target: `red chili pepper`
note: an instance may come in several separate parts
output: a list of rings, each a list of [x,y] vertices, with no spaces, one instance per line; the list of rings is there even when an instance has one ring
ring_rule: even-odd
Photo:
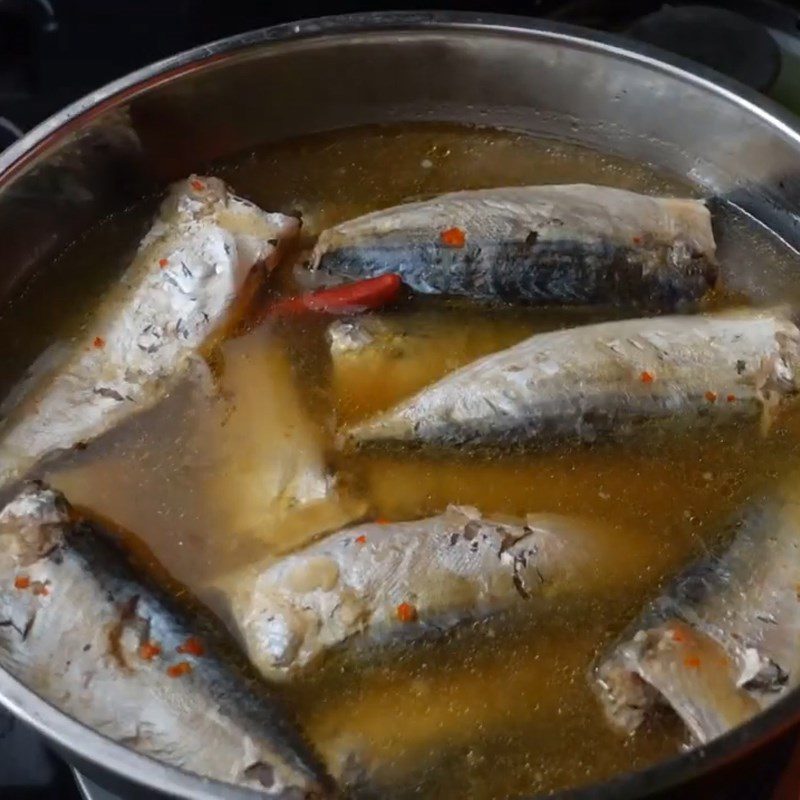
[[[93,347],[97,349],[102,349],[105,345],[105,341],[101,336],[96,336],[93,341]]]
[[[447,247],[454,248],[461,248],[465,246],[466,240],[466,236],[464,231],[457,227],[453,227],[446,230],[441,231],[440,236],[441,243]]]
[[[400,292],[402,281],[398,274],[388,274],[381,276],[325,289],[279,301],[269,310],[272,314],[291,315],[315,312],[333,314],[351,313],[355,311],[378,309],[394,301]]]
[[[404,623],[408,623],[416,621],[418,617],[417,609],[412,605],[406,602],[403,602],[398,605],[396,609],[396,613],[398,620]]]
[[[186,639],[187,640],[176,648],[178,653],[189,654],[199,657],[204,655],[205,650],[203,645],[197,637],[191,636]]]
[[[161,654],[161,648],[157,643],[151,642],[146,642],[141,644],[138,651],[140,658],[144,660],[151,660]]]
[[[166,671],[169,677],[174,678],[178,678],[183,676],[192,672],[192,668],[191,664],[185,661],[181,661],[168,667]]]

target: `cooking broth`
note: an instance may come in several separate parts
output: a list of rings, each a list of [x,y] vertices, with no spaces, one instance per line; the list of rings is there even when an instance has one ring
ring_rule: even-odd
[[[337,454],[333,444],[334,425],[365,418],[473,359],[520,341],[534,332],[609,318],[601,311],[482,307],[465,301],[413,297],[385,313],[429,344],[406,359],[362,361],[333,372],[321,319],[268,321],[222,347],[217,361],[223,400],[211,400],[187,387],[85,448],[48,465],[43,475],[73,501],[120,524],[173,577],[224,617],[229,613],[225,595],[247,566],[265,562],[318,534],[358,519],[408,520],[441,512],[449,503],[472,504],[488,515],[558,512],[602,520],[614,534],[608,545],[618,553],[613,592],[588,580],[567,600],[529,614],[518,612],[463,626],[440,640],[387,648],[366,658],[337,652],[282,689],[320,750],[333,762],[351,761],[370,772],[362,790],[388,797],[465,796],[478,799],[544,792],[598,780],[675,754],[683,742],[682,728],[665,716],[625,740],[607,726],[585,675],[595,656],[676,571],[714,544],[724,521],[754,492],[786,471],[800,453],[800,414],[795,407],[763,438],[752,426],[678,437],[649,432],[627,442],[538,452],[423,453],[387,451]],[[450,190],[530,183],[599,183],[650,193],[686,195],[693,189],[649,168],[578,148],[505,132],[445,126],[360,128],[263,147],[215,169],[238,192],[269,210],[302,211],[306,244],[323,228],[364,212]],[[732,208],[721,207],[715,220],[723,280],[733,299],[716,298],[716,305],[740,302],[743,292],[761,302],[792,299],[800,257]],[[83,315],[116,274],[142,233],[153,204],[149,202],[97,228],[63,255],[53,274],[63,277],[44,308],[81,296]],[[282,462],[321,448],[340,480],[338,502],[311,509],[264,505],[264,495],[285,481]],[[0,320],[16,360],[30,360],[45,342],[24,301]],[[290,263],[270,281],[274,295],[300,292]],[[77,311],[63,324],[71,334],[79,324]]]

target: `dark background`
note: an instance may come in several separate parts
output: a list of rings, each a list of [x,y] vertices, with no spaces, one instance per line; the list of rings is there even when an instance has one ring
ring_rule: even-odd
[[[374,2],[367,0],[340,0],[336,3],[304,0],[281,3],[270,0],[0,0],[0,112],[24,130],[88,91],[145,64],[202,43],[247,30],[302,18],[367,10],[440,8],[546,17],[609,30],[623,31],[635,20],[663,6],[659,0],[529,0],[522,2],[503,0],[449,2],[445,0],[390,0]],[[789,6],[763,0],[706,1],[710,5],[719,5],[786,29],[794,29],[799,19]],[[700,5],[673,0],[674,5]]]

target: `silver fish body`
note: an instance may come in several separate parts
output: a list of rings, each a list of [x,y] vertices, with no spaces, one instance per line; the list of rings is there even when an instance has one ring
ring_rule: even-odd
[[[718,423],[758,418],[798,391],[798,367],[800,363],[800,332],[786,311],[780,310],[739,310],[710,315],[662,317],[616,321],[534,335],[520,344],[480,359],[456,371],[385,412],[341,431],[342,441],[358,444],[390,441],[432,445],[544,443],[567,439],[591,441],[604,436],[625,436],[649,422],[668,420],[681,425]]]
[[[115,541],[98,526],[80,518],[60,493],[36,483],[27,487],[0,512],[0,665],[59,709],[101,733],[144,754],[210,778],[254,787],[270,796],[326,797],[331,784],[322,766],[264,686],[249,677],[226,654],[231,646],[213,618],[190,612],[134,567]]]
[[[361,278],[396,272],[414,291],[543,304],[606,304],[671,310],[702,297],[716,282],[715,246],[709,211],[700,200],[650,197],[615,188],[587,185],[550,185],[461,191],[364,215],[322,232],[312,255],[311,267],[349,278]]]
[[[234,195],[219,179],[193,177],[175,185],[161,207],[158,217],[142,242],[135,259],[99,309],[82,338],[64,352],[61,360],[26,381],[27,391],[15,394],[0,430],[0,488],[24,476],[37,463],[48,456],[101,435],[132,414],[153,406],[195,366],[205,376],[205,366],[197,351],[226,320],[245,287],[276,265],[281,246],[296,236],[300,224],[295,218],[269,213]]]
[[[396,637],[411,639],[450,628],[466,620],[477,619],[508,608],[570,590],[575,583],[601,567],[603,550],[593,527],[572,518],[546,514],[530,515],[524,525],[485,518],[474,508],[452,506],[442,515],[410,522],[359,525],[340,531],[267,567],[232,608],[251,661],[269,678],[288,677],[332,648],[351,640],[374,645]]]
[[[736,520],[734,539],[722,553],[698,562],[676,578],[598,663],[590,677],[611,722],[627,732],[635,730],[649,714],[666,705],[682,719],[696,742],[705,743],[752,717],[800,684],[800,617],[800,474],[796,474]]]

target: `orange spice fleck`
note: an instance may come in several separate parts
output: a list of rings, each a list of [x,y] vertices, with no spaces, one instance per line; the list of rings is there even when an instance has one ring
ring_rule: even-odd
[[[728,394],[726,398],[726,399],[728,403],[732,403],[736,401],[736,396],[733,394]]]
[[[182,661],[167,667],[167,675],[172,678],[177,678],[183,676],[192,672],[192,665],[186,661]]]
[[[640,382],[647,384],[654,382],[654,375],[648,371],[643,371],[640,375]]]
[[[366,536],[362,534],[357,537],[356,536],[355,542],[359,544],[364,544],[368,541],[367,540]]]
[[[50,594],[50,591],[46,584],[39,582],[34,582],[32,590],[33,594],[37,596],[46,596]]]
[[[166,268],[169,262],[167,258],[161,258],[158,263],[161,268]]]
[[[638,245],[642,244],[642,238],[638,236],[635,236],[632,238],[633,244]]]
[[[161,654],[161,647],[157,644],[153,642],[146,642],[139,646],[138,653],[139,657],[145,660],[150,660]]]
[[[417,618],[417,609],[409,603],[403,602],[397,606],[396,613],[398,620],[404,623],[414,622]]]
[[[192,180],[190,184],[192,189],[196,191],[201,191],[205,189],[205,185],[202,181],[196,180]]]
[[[455,227],[442,231],[440,234],[441,243],[448,247],[459,248],[465,246],[466,238],[464,231],[457,227]]]
[[[705,392],[705,399],[710,403],[715,403],[718,397],[717,393],[709,390]]]
[[[180,653],[193,655],[199,657],[205,654],[205,650],[203,644],[197,637],[191,636],[182,644],[175,649]]]
[[[688,668],[697,668],[700,666],[701,662],[699,658],[695,656],[689,656],[684,659],[684,665]]]
[[[105,341],[101,336],[96,336],[93,341],[93,347],[97,349],[102,349],[105,345]]]
[[[686,640],[683,632],[677,629],[673,629],[671,634],[673,641],[681,643]]]
[[[29,588],[31,582],[29,576],[25,575],[20,575],[15,578],[14,587],[20,590],[24,590]]]

